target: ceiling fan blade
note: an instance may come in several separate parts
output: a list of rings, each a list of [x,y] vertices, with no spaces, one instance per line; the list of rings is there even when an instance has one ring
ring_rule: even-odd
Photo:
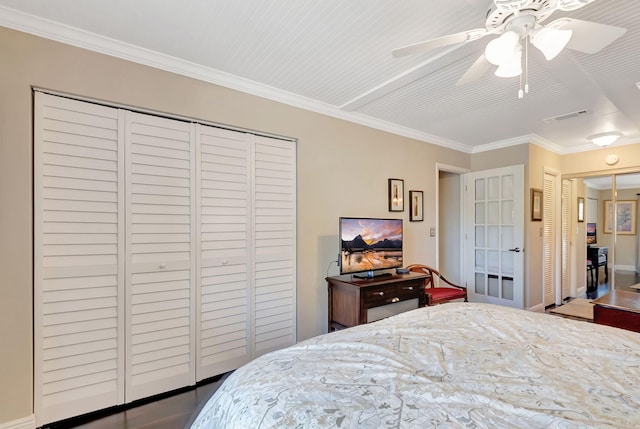
[[[409,45],[395,49],[391,52],[395,58],[421,53],[438,48],[460,43],[467,42],[479,39],[490,33],[484,29],[474,29],[445,36]]]
[[[580,8],[596,0],[558,0],[557,9],[564,11],[572,11]]]
[[[566,47],[570,49],[590,54],[595,54],[622,36],[627,30],[624,28],[587,21],[570,18],[561,18],[548,24],[551,27],[561,29],[568,29],[573,30],[573,34]]]
[[[493,65],[485,58],[484,52],[472,65],[458,81],[455,86],[460,86],[473,81],[480,79]]]

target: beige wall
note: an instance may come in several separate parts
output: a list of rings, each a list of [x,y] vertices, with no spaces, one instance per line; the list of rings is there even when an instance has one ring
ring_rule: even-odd
[[[604,149],[598,149],[593,151],[570,154],[562,156],[562,160],[561,169],[564,175],[592,175],[592,176],[619,172],[640,171],[640,141],[636,144],[632,144],[621,146],[615,146]],[[618,163],[612,166],[606,165],[605,158],[611,154],[617,154],[619,158]]]
[[[0,425],[32,414],[32,142],[31,86],[39,87],[115,103],[298,138],[297,170],[298,174],[298,251],[297,256],[298,336],[301,340],[326,331],[327,317],[325,276],[338,273],[334,262],[338,251],[338,216],[374,216],[397,217],[387,211],[387,178],[403,178],[406,192],[410,189],[424,190],[424,222],[408,222],[408,211],[396,215],[406,221],[406,264],[414,262],[435,263],[435,238],[429,237],[429,228],[435,226],[435,180],[436,162],[469,169],[471,155],[409,139],[191,79],[6,29],[0,27],[0,103],[0,237],[1,284],[0,319]]]
[[[438,269],[448,279],[454,283],[459,284],[463,284],[461,269],[461,254],[460,250],[461,236],[461,221],[459,216],[457,216],[461,209],[461,174],[439,171],[439,190],[440,199],[437,236],[438,242]]]

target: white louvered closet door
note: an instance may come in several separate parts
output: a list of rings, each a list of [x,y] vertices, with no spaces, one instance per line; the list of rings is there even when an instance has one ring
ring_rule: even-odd
[[[198,193],[199,255],[198,274],[199,306],[197,363],[197,379],[202,380],[237,368],[251,359],[250,339],[251,329],[250,309],[251,277],[250,265],[251,217],[250,147],[248,134],[206,126],[198,125]]]
[[[556,199],[556,176],[545,172],[543,182],[543,250],[542,254],[543,270],[543,279],[544,305],[546,306],[555,303],[559,305],[555,298],[556,292],[556,274],[557,270],[556,261],[556,232],[555,228],[556,224],[556,207],[555,203]]]
[[[35,412],[38,426],[194,384],[200,380],[232,370],[261,354],[296,343],[296,151],[295,142],[178,121],[36,92],[34,114],[34,348]]]
[[[123,212],[118,211],[124,202],[122,161],[123,151],[119,131],[122,127],[124,113],[116,109],[36,92],[34,110],[34,388],[36,422],[38,426],[91,411],[124,403],[123,279],[124,231]]]
[[[193,176],[195,161],[193,124],[153,116],[127,112],[126,135],[127,206],[126,317],[126,402],[193,384],[195,380],[195,278],[195,242],[194,238],[195,202],[195,184]]]
[[[254,196],[255,214],[254,220],[255,254],[254,264],[255,278],[255,296],[254,316],[255,322],[254,345],[254,356],[294,344],[296,339],[296,147],[294,142],[259,136],[253,136],[255,141],[254,150]]]

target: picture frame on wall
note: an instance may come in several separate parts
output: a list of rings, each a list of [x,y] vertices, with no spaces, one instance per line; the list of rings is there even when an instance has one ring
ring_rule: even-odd
[[[394,212],[404,212],[404,179],[397,179],[389,178],[388,181],[388,195],[389,211]]]
[[[535,188],[531,188],[531,221],[542,221],[543,205],[543,190]]]
[[[584,197],[578,197],[577,214],[577,221],[580,222],[584,222],[585,210],[585,201]]]
[[[423,211],[424,207],[423,200],[423,191],[411,190],[409,191],[410,205],[410,213],[409,220],[413,222],[423,221],[424,219]]]
[[[637,201],[635,200],[621,200],[616,202],[615,214],[613,208],[613,202],[610,200],[604,200],[604,233],[612,233],[615,224],[616,234],[623,235],[636,235]]]

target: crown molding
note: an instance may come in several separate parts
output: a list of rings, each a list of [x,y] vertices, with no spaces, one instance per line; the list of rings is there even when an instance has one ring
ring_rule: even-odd
[[[271,100],[394,134],[460,151],[466,153],[471,153],[471,147],[460,143],[358,113],[345,111],[336,106],[321,102],[247,79],[164,54],[73,27],[18,11],[0,5],[0,25],[16,30],[77,47],[174,73]]]
[[[346,111],[343,106],[337,106],[325,103],[280,89],[181,59],[53,21],[32,15],[0,5],[0,25],[9,28],[84,49],[206,82],[306,110],[420,141],[469,154],[479,153],[529,143],[537,145],[559,155],[594,150],[593,145],[589,144],[564,148],[538,135],[530,134],[494,142],[475,147],[362,114],[354,111]],[[616,145],[631,144],[616,141]]]
[[[479,146],[473,147],[472,154],[485,152],[523,144],[531,143],[531,139],[533,135],[524,135],[518,137],[507,139],[486,144]]]

